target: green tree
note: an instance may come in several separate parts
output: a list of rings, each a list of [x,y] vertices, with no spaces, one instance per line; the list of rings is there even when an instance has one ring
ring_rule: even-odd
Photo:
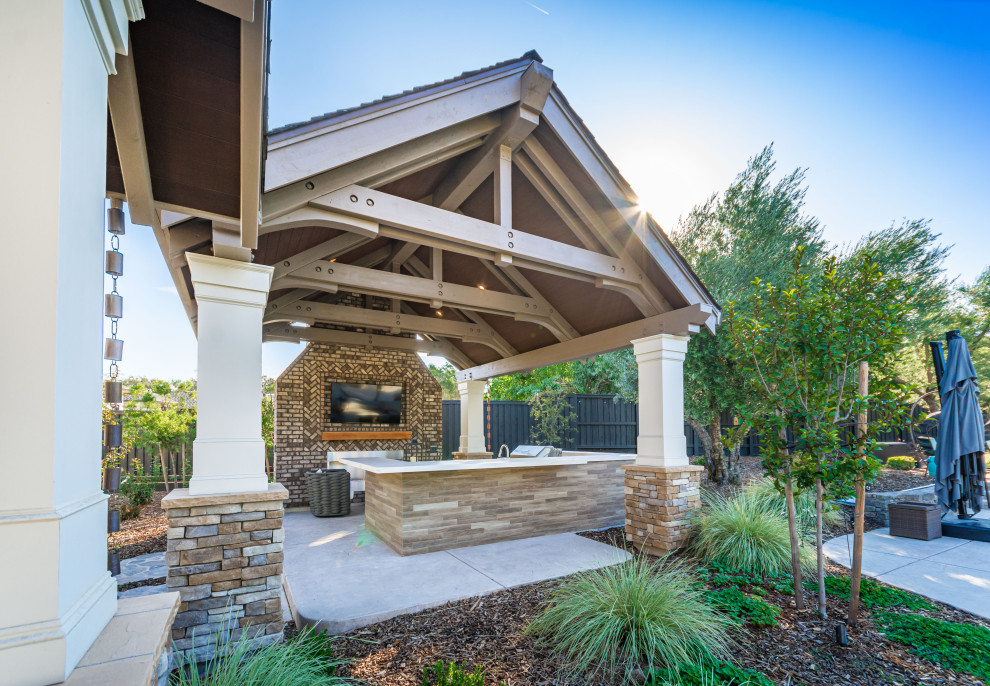
[[[534,395],[530,403],[532,423],[532,438],[538,444],[560,446],[574,431],[577,418],[571,410],[564,391],[558,386],[552,386]]]
[[[489,386],[490,397],[494,400],[516,400],[529,401],[539,393],[557,388],[567,393],[611,395],[635,402],[637,398],[637,370],[635,360],[630,349],[597,355],[589,359],[556,364],[527,372],[507,375],[493,379]]]
[[[269,465],[269,460],[273,457],[274,444],[275,422],[275,380],[266,376],[262,376],[262,395],[261,402],[262,424],[262,435],[266,448],[266,470],[271,478],[272,471]]]
[[[136,445],[158,450],[166,491],[169,487],[170,476],[165,456],[166,451],[174,448],[188,436],[195,419],[195,383],[191,381],[169,381],[140,379],[130,382],[124,408],[125,422],[134,432]]]
[[[764,469],[787,499],[796,603],[801,608],[799,537],[794,509],[794,488],[814,488],[816,493],[816,537],[820,611],[825,615],[822,540],[822,506],[824,495],[844,496],[855,487],[858,500],[865,496],[862,486],[880,467],[872,455],[879,432],[907,422],[904,384],[891,373],[903,345],[910,306],[902,281],[883,273],[872,253],[860,252],[845,266],[834,255],[819,266],[809,262],[804,247],[795,250],[790,274],[776,286],[758,279],[741,303],[730,303],[727,312],[729,336],[750,381],[748,390],[760,400],[743,408],[744,418],[760,435]],[[863,362],[875,370],[866,395],[860,395],[858,369]],[[850,436],[849,426],[870,409],[875,417],[857,437]]]
[[[819,220],[804,213],[805,171],[799,167],[773,184],[776,165],[771,144],[749,161],[746,168],[722,194],[715,194],[681,220],[670,236],[673,242],[717,300],[724,303],[741,298],[755,278],[780,282],[788,269],[790,254],[797,246],[806,246],[805,260],[810,263],[818,259],[823,250]],[[705,446],[709,480],[723,485],[728,479],[732,459],[736,457],[747,427],[742,426],[730,432],[728,446],[723,444],[721,415],[728,410],[739,416],[752,409],[758,397],[747,391],[746,371],[740,364],[728,337],[703,332],[692,337],[685,362],[685,416]],[[727,446],[731,463],[724,459]]]
[[[902,285],[898,297],[906,306],[903,324],[905,332],[904,347],[895,372],[910,385],[916,397],[936,388],[928,341],[940,338],[952,325],[953,312],[951,306],[955,288],[954,280],[947,278],[944,262],[951,248],[939,243],[940,235],[932,229],[930,220],[908,220],[868,234],[862,238],[850,249],[840,253],[839,271],[855,271],[860,263],[860,257],[870,254],[882,273],[896,277]]]
[[[987,267],[973,283],[959,288],[955,300],[951,325],[947,328],[958,328],[966,339],[977,371],[982,379],[990,378],[990,267]],[[984,402],[988,402],[988,394],[983,393]]]
[[[454,367],[448,363],[441,366],[429,364],[429,370],[433,376],[441,386],[443,400],[454,400],[459,399],[459,395],[456,383],[456,371]]]

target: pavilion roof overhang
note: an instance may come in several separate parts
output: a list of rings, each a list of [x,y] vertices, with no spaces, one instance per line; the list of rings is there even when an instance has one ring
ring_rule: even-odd
[[[306,340],[416,349],[446,356],[468,378],[496,375],[627,347],[631,339],[662,332],[690,334],[718,324],[718,306],[652,218],[638,208],[637,198],[555,86],[552,73],[533,52],[521,58],[361,106],[269,132],[266,174],[256,261],[275,266],[271,298],[265,314],[265,340]],[[224,225],[216,220],[179,217],[168,228],[172,260],[181,267],[184,249],[224,251]],[[361,294],[371,306],[364,309],[336,302],[345,294]]]

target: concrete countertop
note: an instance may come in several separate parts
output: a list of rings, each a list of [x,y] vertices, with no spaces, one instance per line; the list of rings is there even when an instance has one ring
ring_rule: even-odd
[[[450,460],[409,462],[380,457],[352,458],[341,457],[336,460],[343,464],[377,474],[475,470],[576,465],[605,461],[635,461],[635,454],[569,452],[565,451],[561,457],[523,458],[504,458],[465,460]]]

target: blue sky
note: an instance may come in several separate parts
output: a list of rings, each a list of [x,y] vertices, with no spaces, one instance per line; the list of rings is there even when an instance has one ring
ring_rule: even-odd
[[[807,210],[822,219],[828,240],[845,244],[901,218],[930,218],[946,244],[955,244],[947,264],[951,274],[971,281],[990,260],[990,3],[955,0],[923,3],[581,2],[559,0],[484,2],[425,0],[416,3],[367,0],[357,3],[280,0],[273,3],[269,126],[275,127],[445,78],[537,50],[554,73],[558,85],[658,221],[667,230],[694,206],[728,185],[749,158],[773,141],[780,171],[808,167]],[[129,268],[119,284],[126,300],[124,373],[173,378],[195,375],[195,341],[150,230],[132,226],[122,242]],[[265,344],[264,372],[276,376],[301,349],[289,344]]]

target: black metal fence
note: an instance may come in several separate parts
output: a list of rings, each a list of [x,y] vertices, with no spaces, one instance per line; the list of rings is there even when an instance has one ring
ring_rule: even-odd
[[[607,452],[635,453],[638,430],[638,405],[618,399],[611,395],[566,395],[564,400],[576,418],[573,431],[560,447],[566,450],[581,450]],[[534,443],[530,404],[523,401],[493,401],[485,403],[486,440],[496,452],[503,443],[512,449],[521,444]],[[460,432],[460,402],[456,400],[444,400],[442,413],[443,447],[443,459],[451,459],[453,452],[457,450]],[[685,422],[684,428],[689,458],[704,454],[703,443],[691,426]],[[750,433],[743,440],[740,450],[742,456],[759,455],[761,442],[756,434]],[[907,429],[881,433],[880,441],[909,441]],[[727,412],[722,418],[723,432],[732,424],[732,416]]]

